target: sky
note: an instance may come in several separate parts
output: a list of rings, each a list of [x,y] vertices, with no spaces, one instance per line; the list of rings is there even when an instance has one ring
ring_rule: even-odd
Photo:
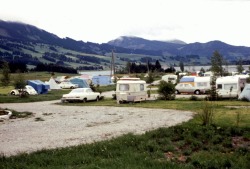
[[[81,40],[85,42],[104,43],[122,36],[134,36],[152,40],[169,40],[178,39],[188,43],[200,42],[203,43],[215,40],[219,40],[232,45],[239,46],[246,46],[250,47],[250,0],[0,0],[1,7],[0,14],[0,20],[9,21],[15,21],[33,25],[48,32],[52,33],[62,38],[68,37],[77,40]]]

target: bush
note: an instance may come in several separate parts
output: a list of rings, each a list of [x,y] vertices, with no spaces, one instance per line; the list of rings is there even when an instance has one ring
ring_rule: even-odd
[[[174,100],[175,98],[175,85],[162,80],[162,82],[161,80],[158,88],[158,92],[160,96],[160,98],[164,99],[165,100]]]
[[[153,82],[154,80],[153,74],[154,73],[150,72],[149,71],[148,76],[146,79],[146,83],[150,83],[149,84]]]
[[[202,111],[198,113],[198,115],[202,123],[202,125],[208,125],[212,124],[214,116],[214,106],[213,104],[208,102],[209,101],[204,101],[204,105],[203,103],[202,106],[203,104]]]
[[[198,101],[200,99],[196,96],[192,95],[193,96],[190,96],[189,100],[194,101]]]

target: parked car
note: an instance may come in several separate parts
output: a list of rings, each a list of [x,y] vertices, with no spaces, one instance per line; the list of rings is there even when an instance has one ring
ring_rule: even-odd
[[[202,94],[206,93],[206,88],[202,87],[196,87],[192,85],[189,83],[181,83],[177,84],[175,88],[176,90],[175,94],[176,92],[176,94],[185,93],[192,93],[198,95],[202,93]]]
[[[21,91],[24,92],[25,95],[37,95],[38,94],[36,90],[31,86],[30,85],[26,85],[24,89],[17,89],[11,90],[10,94],[13,95],[20,95]]]
[[[65,89],[71,89],[78,88],[78,85],[76,84],[74,84],[68,81],[63,81],[65,82],[62,82],[59,84],[60,88]]]
[[[76,88],[78,89],[74,89],[68,94],[64,94],[61,99],[62,102],[66,102],[64,101],[70,102],[79,101],[84,102],[88,101],[93,100],[99,101],[100,97],[100,93],[98,92],[93,92],[91,88]]]

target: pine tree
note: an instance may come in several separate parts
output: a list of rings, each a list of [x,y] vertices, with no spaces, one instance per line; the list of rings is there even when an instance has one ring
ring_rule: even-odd
[[[223,57],[218,51],[214,51],[213,56],[211,58],[211,71],[213,72],[215,76],[223,76],[224,71],[223,69],[223,65],[224,61]]]

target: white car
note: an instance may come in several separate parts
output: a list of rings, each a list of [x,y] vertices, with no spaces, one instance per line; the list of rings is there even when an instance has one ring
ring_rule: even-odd
[[[78,85],[76,84],[74,84],[68,81],[63,81],[65,82],[62,82],[59,84],[60,88],[65,89],[71,89],[78,88]]]
[[[61,99],[62,102],[69,101],[67,102],[79,101],[84,102],[88,101],[93,100],[99,101],[100,97],[100,93],[98,92],[93,92],[91,88],[76,88],[78,89],[74,89],[68,94],[64,94]]]
[[[206,92],[206,88],[204,87],[195,87],[189,83],[180,83],[176,85],[175,88],[176,91],[175,92],[176,94],[185,93],[192,93],[197,95],[201,94],[205,94]]]
[[[25,94],[30,95],[37,95],[38,94],[36,90],[31,86],[30,85],[26,85],[24,89],[23,88],[23,92],[25,92]],[[10,94],[13,95],[19,95],[21,90],[22,89],[13,89],[15,90],[11,90]]]

